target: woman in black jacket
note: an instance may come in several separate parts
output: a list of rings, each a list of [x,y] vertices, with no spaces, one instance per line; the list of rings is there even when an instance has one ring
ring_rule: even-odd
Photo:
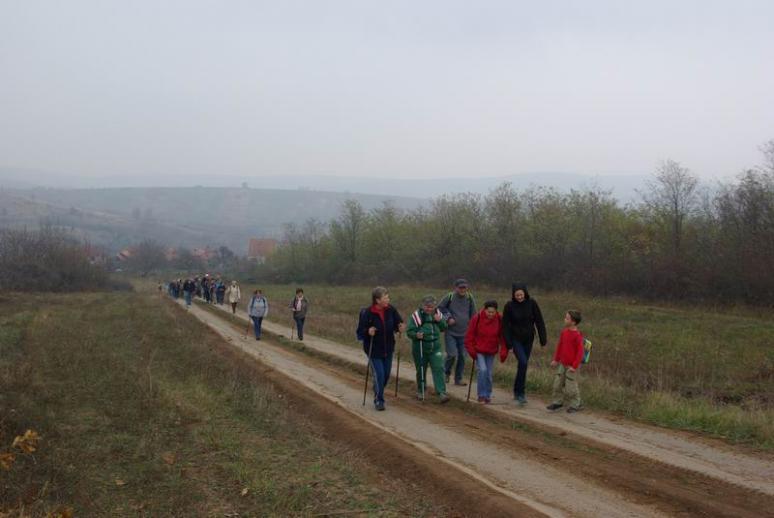
[[[545,346],[547,342],[546,329],[542,314],[536,301],[530,297],[525,284],[512,284],[512,300],[505,304],[502,318],[504,334],[508,348],[513,350],[518,363],[513,389],[515,398],[520,406],[524,406],[527,402],[525,395],[526,376],[529,358],[531,354],[536,328],[539,338],[540,345]]]
[[[390,303],[390,297],[387,289],[383,287],[376,287],[372,293],[372,306],[361,309],[356,335],[362,343],[365,354],[370,356],[370,365],[373,375],[374,404],[376,409],[380,411],[385,410],[384,391],[390,377],[395,343],[395,334],[403,332],[405,328],[402,317]]]

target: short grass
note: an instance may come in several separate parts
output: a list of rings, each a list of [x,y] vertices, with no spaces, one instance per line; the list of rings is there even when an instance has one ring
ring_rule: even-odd
[[[549,366],[565,311],[571,308],[581,309],[584,317],[581,329],[594,343],[591,363],[582,368],[581,389],[586,406],[664,426],[700,432],[765,449],[774,449],[774,321],[760,310],[742,308],[731,310],[646,305],[632,300],[588,297],[563,293],[538,293],[531,293],[539,302],[548,328],[549,344],[544,349],[535,343],[528,378],[528,391],[546,396],[551,393],[552,373]],[[343,287],[313,285],[304,287],[311,306],[306,326],[309,332],[355,346],[354,330],[358,310],[370,302],[370,287]],[[288,305],[294,294],[294,285],[261,285],[271,304],[270,320],[291,326],[292,322]],[[405,318],[425,293],[443,296],[448,290],[407,286],[390,287],[393,302]],[[496,365],[497,384],[510,387],[516,370],[513,357],[504,365]],[[501,309],[511,294],[506,290],[475,290],[478,303],[491,298],[499,301]],[[245,300],[256,286],[242,285]]]
[[[445,513],[416,496],[416,489],[388,479],[344,444],[334,443],[316,433],[312,422],[288,409],[279,393],[256,377],[253,370],[218,353],[218,340],[201,324],[148,292],[63,295],[6,295],[0,299],[0,454],[14,451],[16,460],[7,471],[0,466],[0,515],[41,516],[70,508],[76,516],[298,516],[359,512],[378,516],[437,515]],[[11,447],[14,437],[34,428],[42,437],[38,450],[29,455]]]

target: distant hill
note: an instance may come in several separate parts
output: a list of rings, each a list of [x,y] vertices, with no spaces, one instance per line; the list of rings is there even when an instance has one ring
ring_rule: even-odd
[[[184,188],[30,189],[0,189],[0,226],[36,226],[42,223],[50,223],[70,229],[76,236],[114,251],[145,238],[151,238],[170,246],[215,246],[224,245],[241,254],[246,252],[249,237],[281,237],[283,223],[290,222],[302,223],[311,218],[326,222],[339,214],[342,203],[348,199],[357,199],[367,211],[388,202],[401,209],[415,209],[424,201],[418,198],[322,192],[307,190],[282,190],[239,188],[188,187]]]
[[[594,184],[610,192],[623,203],[637,199],[636,190],[642,187],[649,176],[644,174],[595,174],[560,172],[531,172],[499,176],[472,173],[468,178],[447,178],[427,179],[418,175],[414,178],[404,178],[388,175],[377,177],[357,177],[330,175],[273,175],[253,176],[221,174],[217,175],[188,175],[184,177],[171,175],[114,175],[102,177],[89,177],[27,169],[0,168],[0,186],[11,188],[49,187],[60,188],[174,187],[182,184],[210,187],[237,187],[245,183],[254,188],[290,190],[303,189],[322,192],[343,192],[395,196],[430,198],[449,193],[471,192],[485,194],[504,182],[511,182],[516,189],[523,189],[532,186],[554,187],[562,190],[579,189]]]

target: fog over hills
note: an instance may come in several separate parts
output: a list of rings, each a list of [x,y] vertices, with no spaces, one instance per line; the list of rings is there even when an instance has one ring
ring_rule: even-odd
[[[553,187],[562,190],[579,189],[593,185],[609,191],[617,198],[625,203],[636,198],[636,189],[640,188],[649,176],[642,174],[615,174],[600,175],[565,172],[535,172],[498,176],[472,174],[468,177],[433,178],[396,176],[367,177],[342,176],[326,174],[246,176],[222,174],[194,174],[189,176],[169,175],[114,175],[99,177],[90,177],[34,170],[0,168],[0,186],[10,188],[50,187],[67,189],[137,187],[239,187],[244,184],[258,189],[309,190],[315,191],[432,198],[445,194],[469,192],[484,194],[504,182],[511,182],[516,189],[524,189],[533,186]]]

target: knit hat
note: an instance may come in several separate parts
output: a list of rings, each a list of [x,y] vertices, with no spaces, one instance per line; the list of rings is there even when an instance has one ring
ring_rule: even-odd
[[[422,305],[436,305],[437,302],[435,297],[432,295],[428,295],[422,298]]]

